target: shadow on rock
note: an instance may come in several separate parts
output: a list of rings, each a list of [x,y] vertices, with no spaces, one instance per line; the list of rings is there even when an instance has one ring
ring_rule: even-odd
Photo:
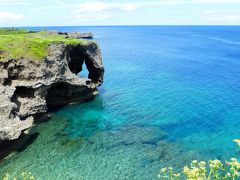
[[[39,135],[39,133],[36,133],[32,134],[22,134],[19,139],[10,141],[5,141],[0,143],[0,160],[4,159],[5,158],[11,154],[13,152],[21,152],[23,151],[36,140]]]

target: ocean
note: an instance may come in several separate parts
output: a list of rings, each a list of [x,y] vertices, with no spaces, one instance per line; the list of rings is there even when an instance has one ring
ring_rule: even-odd
[[[156,179],[159,171],[162,167],[173,167],[178,170],[193,160],[204,160],[215,159],[224,160],[233,157],[239,157],[240,153],[233,139],[240,138],[240,26],[112,26],[92,27],[44,27],[27,28],[32,30],[41,29],[50,29],[65,31],[93,32],[97,41],[101,47],[105,69],[105,75],[104,84],[98,88],[99,93],[93,101],[87,103],[70,105],[52,113],[51,120],[35,126],[32,130],[34,140],[6,159],[0,162],[0,176],[8,172],[15,176],[25,172],[30,172],[38,179],[58,180],[62,179],[95,180],[145,180]],[[79,76],[87,76],[85,69]]]

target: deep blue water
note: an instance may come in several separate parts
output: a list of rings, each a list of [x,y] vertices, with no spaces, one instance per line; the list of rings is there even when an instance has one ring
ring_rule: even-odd
[[[82,179],[86,180],[155,179],[160,168],[166,166],[172,166],[176,168],[180,168],[193,159],[206,160],[211,158],[226,159],[233,157],[239,157],[239,152],[232,140],[240,137],[240,27],[236,26],[138,26],[132,27],[120,26],[118,27],[51,27],[45,28],[66,31],[94,32],[96,41],[100,44],[103,55],[104,64],[106,71],[104,84],[99,89],[100,93],[92,102],[68,106],[53,114],[52,120],[38,125],[32,131],[40,134],[36,140],[24,150],[13,155],[0,164],[0,173],[13,172],[17,174],[23,171],[29,171],[40,179]]]

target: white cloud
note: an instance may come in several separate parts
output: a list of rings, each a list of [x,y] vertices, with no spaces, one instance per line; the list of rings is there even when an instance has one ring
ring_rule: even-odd
[[[138,6],[134,4],[123,4],[121,7],[122,10],[131,11],[138,9]]]
[[[76,13],[87,12],[100,12],[111,8],[111,4],[107,3],[96,2],[90,3],[89,2],[85,3],[79,4],[76,6],[75,7],[76,10],[75,11]]]
[[[156,8],[164,7],[166,9],[165,13],[168,14],[167,9],[171,6],[176,6],[173,8],[177,8],[181,9],[181,5],[192,7],[197,7],[198,5],[215,6],[216,4],[216,10],[219,6],[221,9],[226,5],[233,4],[240,7],[240,0],[147,0],[131,2],[130,0],[120,3],[116,0],[108,1],[94,0],[90,1],[84,0],[48,0],[48,3],[43,3],[46,1],[20,0],[0,0],[0,5],[9,3],[14,5],[19,4],[26,4],[30,5],[28,9],[31,13],[37,13],[52,12],[61,14],[63,11],[65,17],[69,20],[75,19],[74,21],[83,22],[88,21],[90,22],[103,21],[107,19],[113,18],[128,11],[139,11],[144,9],[155,8],[154,11],[158,11]],[[221,13],[213,13],[201,15],[201,17],[208,21],[216,21],[222,18],[218,18],[218,15],[229,21],[236,21],[239,17],[237,13],[227,14],[221,16]],[[138,14],[142,12],[135,12]],[[178,11],[176,14],[180,12]]]
[[[240,11],[233,11],[227,10],[229,11],[208,11],[204,12],[203,17],[208,21],[220,23],[223,22],[227,22],[231,23],[240,22]]]
[[[148,1],[129,3],[124,3],[104,2],[97,1],[95,2],[90,2],[74,4],[67,5],[61,6],[56,6],[52,8],[73,8],[73,15],[77,16],[83,13],[85,13],[100,12],[98,13],[113,11],[133,11],[137,10],[141,8],[148,8],[162,6],[173,6],[191,4],[212,4],[227,3],[227,4],[231,3],[235,3],[240,4],[240,0],[227,0],[229,1],[223,0],[170,0],[163,0],[159,1]],[[49,7],[44,7],[47,8],[51,8]]]
[[[205,4],[206,3],[207,4],[212,3],[216,3],[216,4],[220,3],[224,4],[235,3],[239,4],[240,2],[239,0],[192,0],[193,3],[201,3]]]
[[[112,3],[94,2],[88,2],[86,3],[78,4],[74,6],[70,16],[69,15],[69,19],[75,19],[77,18],[79,22],[88,21],[97,21],[105,20],[109,18],[110,18],[110,11],[132,11],[137,9],[138,8],[135,4],[119,3]]]
[[[17,5],[26,5],[30,3],[30,1],[28,0],[0,0],[0,5],[3,6],[7,6],[12,5],[10,6]]]
[[[110,10],[118,10],[129,11],[136,10],[138,7],[138,5],[133,3],[112,3],[94,2],[89,2],[85,3],[82,3],[74,6],[75,10],[76,8],[75,12],[100,12]]]
[[[69,16],[69,19],[71,19],[71,21],[80,22],[85,22],[98,21],[105,20],[109,18],[110,16],[107,14],[101,14],[93,12],[92,13],[82,14],[80,13],[75,15],[74,18],[71,16]]]
[[[18,14],[7,12],[0,11],[0,22],[3,22],[16,21],[20,20],[24,17],[23,16],[22,14]]]
[[[147,1],[147,0],[139,2],[126,3],[108,2],[102,2],[97,0],[92,2],[72,3],[70,1],[60,0],[50,0],[55,4],[51,6],[39,6],[33,9],[37,10],[58,9],[62,9],[71,8],[78,9],[79,12],[90,12],[88,11],[99,12],[109,10],[116,10],[131,11],[136,10],[140,8],[145,8],[163,6],[172,6],[181,5],[202,4],[239,4],[240,6],[240,0],[151,0]],[[28,0],[9,0],[11,1],[20,2],[24,2],[26,3],[30,1]],[[0,0],[0,4],[3,1],[8,2],[8,0],[4,0]]]
[[[72,8],[71,14],[69,17],[70,19],[79,18],[79,21],[94,21],[99,20],[99,21],[108,19],[109,18],[116,12],[131,11],[135,11],[139,9],[143,9],[156,7],[163,6],[173,6],[190,4],[204,4],[225,3],[236,3],[240,4],[240,0],[228,0],[228,2],[225,1],[227,0],[170,0],[152,1],[154,0],[150,1],[146,1],[129,3],[103,2],[98,1],[94,2],[88,2],[75,4],[71,4],[62,6],[58,6],[58,8]],[[232,13],[232,15],[225,15],[223,18],[231,20],[230,19],[234,20],[240,17]],[[215,17],[214,13],[211,18],[216,20],[217,16]],[[57,8],[56,5],[55,8]],[[205,16],[207,16],[206,13]]]

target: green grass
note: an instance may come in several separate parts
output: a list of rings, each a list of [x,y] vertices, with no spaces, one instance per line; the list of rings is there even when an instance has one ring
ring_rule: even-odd
[[[90,41],[76,39],[72,39],[70,38],[66,39],[64,35],[47,35],[47,31],[34,32],[30,32],[26,30],[8,29],[0,28],[0,61],[4,61],[8,59],[18,59],[22,57],[26,59],[36,61],[36,60],[40,60],[47,56],[50,50],[48,48],[50,44],[55,43],[76,44],[86,44]]]
[[[26,34],[30,31],[22,29],[7,28],[0,28],[0,35],[4,35],[15,34],[15,35],[20,34]]]

